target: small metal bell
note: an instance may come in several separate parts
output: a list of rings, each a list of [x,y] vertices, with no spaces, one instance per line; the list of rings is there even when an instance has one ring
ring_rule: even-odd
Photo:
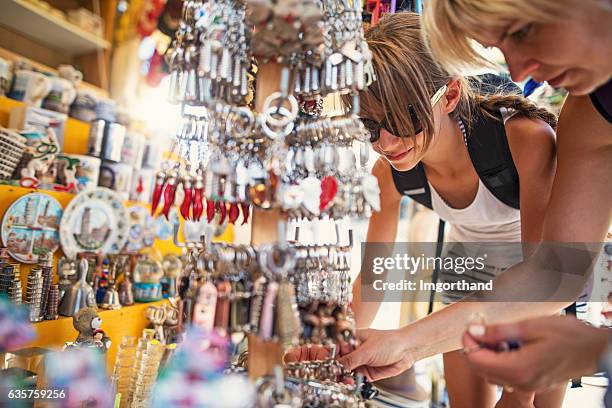
[[[73,284],[73,285],[65,294],[61,302],[59,312],[63,316],[72,316],[82,308],[85,307],[90,307],[97,309],[95,298],[94,290],[86,281],[87,274],[89,265],[87,259],[82,258],[79,264],[79,281]]]

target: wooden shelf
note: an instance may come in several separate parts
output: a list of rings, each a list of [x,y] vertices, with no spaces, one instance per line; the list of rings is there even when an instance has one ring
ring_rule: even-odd
[[[63,152],[70,154],[86,154],[87,148],[90,124],[70,117],[68,117],[64,130],[64,141]],[[12,109],[25,106],[25,103],[2,96],[0,96],[0,126],[8,127],[10,113]]]
[[[94,51],[109,49],[111,45],[108,41],[87,31],[64,19],[49,13],[43,9],[24,0],[3,0],[0,15],[0,24],[5,26],[52,48],[69,55],[79,55]]]
[[[139,337],[148,324],[145,314],[147,308],[153,305],[158,306],[164,304],[167,300],[147,303],[136,303],[131,306],[127,306],[117,310],[107,310],[97,309],[102,321],[102,328],[112,341],[107,357],[108,368],[112,369],[117,351],[119,345],[123,336],[134,336]],[[72,318],[66,317],[61,317],[56,320],[47,320],[33,324],[37,337],[26,347],[60,348],[66,342],[75,340],[78,334],[74,328]]]
[[[0,58],[8,60],[15,64],[19,62],[24,62],[31,66],[38,71],[52,75],[58,76],[58,70],[51,67],[31,59],[7,49],[0,47]],[[77,87],[77,91],[84,90],[88,91],[97,97],[109,99],[109,95],[108,91],[85,81],[82,81]]]

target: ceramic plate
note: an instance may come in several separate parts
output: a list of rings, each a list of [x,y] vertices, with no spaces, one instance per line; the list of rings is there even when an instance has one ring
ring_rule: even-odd
[[[62,208],[58,201],[49,195],[41,193],[30,193],[19,198],[8,208],[2,220],[1,237],[11,256],[16,260],[22,263],[36,263],[40,254],[44,252],[54,252],[59,248],[60,240],[58,232],[62,215]]]
[[[162,214],[158,215],[154,222],[156,231],[156,237],[160,240],[166,240],[171,238],[173,234],[173,226],[175,222],[178,222],[179,217],[178,212],[174,206],[170,211],[168,221]],[[181,202],[180,200],[176,202]]]
[[[150,214],[150,210],[141,206],[133,206],[128,209],[130,225],[129,236],[127,247],[127,251],[138,251],[143,248],[152,246],[156,235],[155,219]]]
[[[60,224],[60,236],[62,248],[68,258],[75,258],[77,253],[85,251],[93,252],[116,253],[122,250],[127,241],[130,226],[126,209],[117,193],[109,189],[100,187],[83,191],[72,200],[66,208]]]

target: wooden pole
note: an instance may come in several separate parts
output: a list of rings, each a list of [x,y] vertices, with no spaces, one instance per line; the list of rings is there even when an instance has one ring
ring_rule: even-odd
[[[254,379],[273,373],[274,366],[282,364],[283,349],[281,344],[277,341],[262,341],[256,335],[252,334],[248,336],[248,362],[249,378]],[[273,243],[278,241],[278,222],[286,217],[281,213],[279,209],[265,210],[254,208],[252,218],[251,245],[259,245],[267,243]],[[266,98],[271,94],[279,90],[282,65],[275,63],[269,63],[258,66],[255,107],[257,112],[261,112]]]

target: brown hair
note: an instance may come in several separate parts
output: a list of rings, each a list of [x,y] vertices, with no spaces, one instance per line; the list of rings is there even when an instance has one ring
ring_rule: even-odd
[[[384,16],[375,26],[368,29],[365,34],[366,40],[373,55],[373,63],[376,80],[367,90],[360,92],[360,115],[364,117],[377,118],[384,117],[398,128],[394,130],[400,135],[414,136],[414,127],[408,110],[409,104],[423,126],[426,148],[434,135],[433,113],[430,98],[439,89],[455,78],[437,63],[422,40],[419,15],[414,13],[403,12]],[[465,77],[457,77],[461,82],[461,98],[454,111],[450,114],[453,119],[461,119],[468,127],[472,122],[472,112],[476,108],[489,115],[497,112],[502,107],[515,109],[518,115],[547,122],[554,128],[556,124],[556,116],[545,109],[539,108],[532,102],[520,95],[497,92],[491,96],[485,96],[479,93],[479,86],[473,87]],[[342,100],[346,106],[350,106],[351,98],[345,95]]]

